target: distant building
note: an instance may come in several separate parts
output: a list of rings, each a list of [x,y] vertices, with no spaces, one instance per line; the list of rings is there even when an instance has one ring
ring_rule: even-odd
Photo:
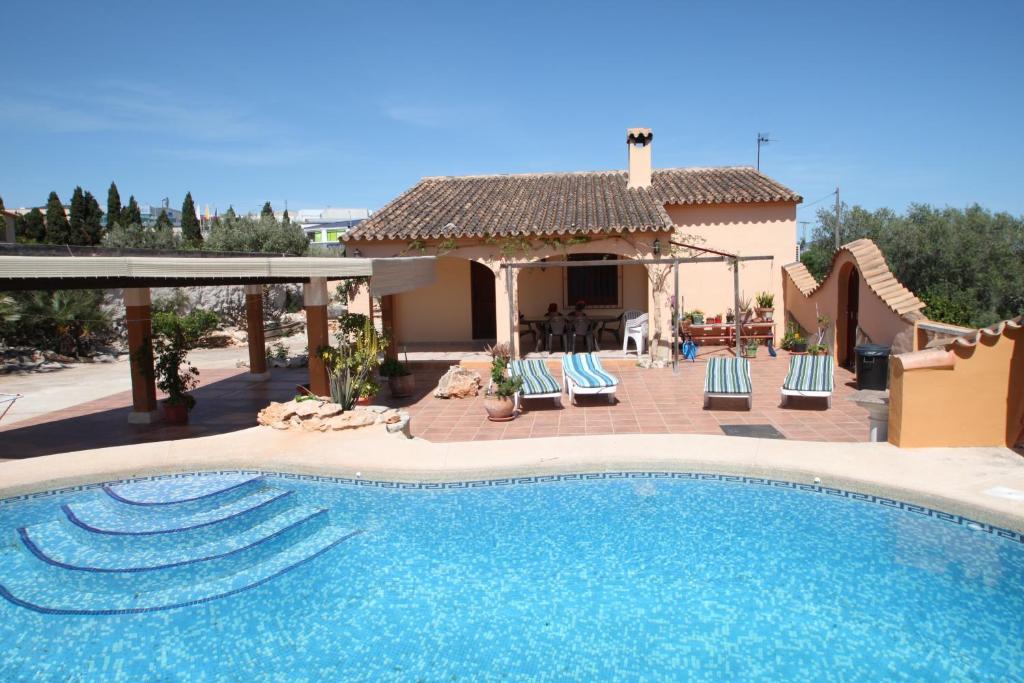
[[[174,227],[180,227],[182,214],[180,210],[172,208],[168,206],[156,206],[144,204],[140,204],[139,207],[143,225],[149,227],[154,226],[162,210],[166,212],[168,217]]]
[[[290,219],[302,227],[311,243],[329,247],[341,247],[341,238],[351,229],[370,217],[373,213],[369,209],[361,208],[324,208],[322,209],[300,209],[293,217],[290,213]],[[283,217],[283,212],[275,215],[280,221]]]

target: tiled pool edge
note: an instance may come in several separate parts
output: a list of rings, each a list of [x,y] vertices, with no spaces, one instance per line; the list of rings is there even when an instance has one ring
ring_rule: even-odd
[[[638,479],[672,479],[706,481],[716,481],[782,488],[842,498],[859,502],[879,505],[935,519],[1024,544],[1024,532],[962,514],[939,509],[890,496],[813,483],[806,483],[769,477],[727,473],[666,470],[654,471],[605,471],[557,473],[446,481],[406,481],[356,478],[342,476],[257,469],[220,469],[175,472],[136,476],[114,480],[79,484],[48,490],[20,494],[0,499],[0,507],[14,503],[135,482],[156,481],[196,476],[251,475],[274,477],[290,480],[332,483],[343,485],[398,490],[459,490],[518,485],[528,485],[572,481]]]

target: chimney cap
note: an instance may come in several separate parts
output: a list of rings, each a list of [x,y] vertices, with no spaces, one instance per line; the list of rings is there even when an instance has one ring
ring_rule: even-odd
[[[632,144],[637,142],[646,144],[651,142],[653,139],[653,131],[649,128],[629,128],[627,131],[627,143]]]

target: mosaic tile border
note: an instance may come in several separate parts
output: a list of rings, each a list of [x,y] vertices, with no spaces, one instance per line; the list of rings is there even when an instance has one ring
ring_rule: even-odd
[[[13,503],[50,497],[122,484],[201,476],[246,475],[271,476],[287,480],[333,483],[354,486],[398,490],[452,490],[576,481],[634,479],[671,479],[726,482],[783,488],[875,504],[969,528],[1024,545],[1024,533],[985,523],[964,516],[882,496],[857,492],[815,484],[809,484],[752,476],[694,472],[642,471],[624,471],[538,475],[449,482],[400,482],[322,475],[286,473],[246,469],[227,469],[206,471],[163,474],[71,486],[48,491],[23,494],[0,500],[0,507]]]

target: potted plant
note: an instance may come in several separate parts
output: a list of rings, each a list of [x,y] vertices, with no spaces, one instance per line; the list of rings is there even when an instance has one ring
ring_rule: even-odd
[[[794,323],[790,323],[782,342],[782,348],[792,353],[799,354],[806,352],[808,344],[806,338],[802,336],[798,328]]]
[[[774,294],[767,292],[762,292],[756,295],[757,309],[757,314],[763,321],[768,322],[772,321],[773,313]]]
[[[742,356],[746,358],[756,358],[758,349],[758,343],[754,340],[749,340],[743,345],[742,350]]]
[[[181,316],[173,312],[158,312],[153,315],[152,326],[154,333],[152,345],[156,386],[168,396],[163,402],[165,420],[172,424],[184,424],[188,422],[188,416],[196,401],[190,393],[198,384],[199,371],[187,361],[187,354],[202,338],[218,325],[217,317],[209,311],[198,310],[186,316]]]
[[[698,309],[694,309],[690,314],[694,325],[700,325],[704,324],[704,312]]]
[[[751,299],[741,295],[740,306],[738,313],[741,323],[745,323],[749,322],[753,316],[753,312],[751,306]]]
[[[514,412],[515,408],[514,396],[520,389],[522,385],[521,378],[508,376],[507,371],[508,364],[511,357],[511,349],[507,343],[502,343],[491,346],[486,349],[492,358],[490,383],[484,397],[484,407],[490,421],[509,421],[515,418]]]
[[[389,390],[392,397],[397,398],[402,398],[410,396],[414,392],[415,384],[415,378],[406,364],[401,362],[396,358],[389,358],[384,361],[381,366],[379,372],[381,376],[387,379]]]

